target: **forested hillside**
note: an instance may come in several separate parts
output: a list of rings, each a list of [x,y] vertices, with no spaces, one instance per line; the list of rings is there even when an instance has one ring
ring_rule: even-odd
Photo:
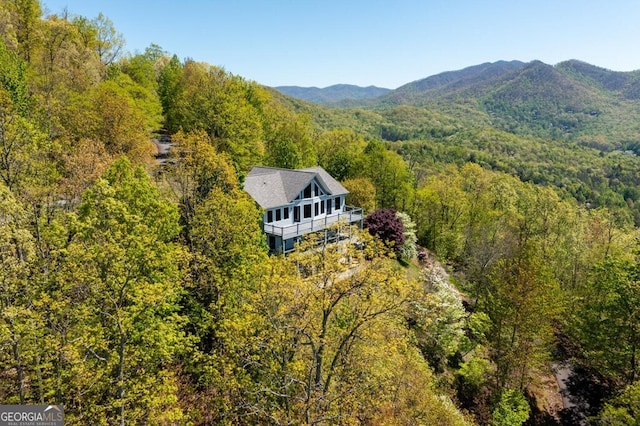
[[[63,404],[67,424],[356,424],[375,425],[560,424],[588,416],[607,425],[639,422],[638,348],[639,344],[637,162],[635,154],[635,74],[613,73],[573,61],[559,65],[505,63],[460,75],[463,80],[437,80],[437,98],[421,98],[418,87],[403,105],[390,98],[367,107],[328,109],[297,100],[208,64],[182,59],[154,44],[136,55],[124,51],[124,38],[106,16],[44,15],[38,0],[0,0],[0,404]],[[269,256],[261,228],[262,213],[241,187],[245,175],[254,164],[292,168],[320,165],[350,190],[348,201],[381,220],[343,244],[315,244],[311,237],[289,257]],[[550,366],[557,361],[566,362],[598,391],[588,410],[563,410]],[[160,132],[171,135],[173,147],[166,162],[159,164],[152,139]],[[557,123],[575,117],[575,126],[555,132],[534,117]]]

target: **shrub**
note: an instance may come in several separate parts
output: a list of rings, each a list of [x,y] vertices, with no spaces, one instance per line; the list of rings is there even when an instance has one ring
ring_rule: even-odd
[[[366,216],[363,222],[363,227],[368,230],[371,235],[377,236],[390,247],[393,248],[397,255],[400,255],[405,239],[403,222],[397,217],[395,209],[379,209]]]

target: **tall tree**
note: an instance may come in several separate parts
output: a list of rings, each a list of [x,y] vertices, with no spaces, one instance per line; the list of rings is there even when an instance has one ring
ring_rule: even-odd
[[[489,278],[490,286],[486,297],[480,300],[481,309],[488,314],[492,322],[492,327],[488,334],[492,349],[492,359],[496,364],[495,389],[506,387],[523,390],[530,382],[533,373],[546,365],[550,355],[555,323],[560,319],[564,305],[559,286],[548,267],[543,262],[539,255],[531,248],[523,247],[517,256],[501,260],[493,267]]]
[[[581,346],[581,359],[602,374],[625,384],[632,384],[638,380],[640,363],[640,269],[635,261],[617,258],[612,258],[595,266],[587,284],[578,293],[577,313],[573,316],[575,335]]]
[[[35,243],[27,227],[27,216],[22,207],[4,184],[0,183],[0,248],[0,267],[2,271],[0,281],[0,365],[0,369],[6,372],[6,378],[0,386],[0,400],[20,404],[40,400],[43,390],[38,380],[38,342],[42,340],[43,319],[35,307],[39,292],[38,283],[32,277],[34,271]]]
[[[259,381],[245,397],[251,421],[287,423],[293,422],[346,424],[352,422],[388,423],[400,419],[418,421],[427,424],[465,424],[462,416],[446,407],[446,400],[436,396],[428,367],[407,340],[404,313],[416,290],[415,283],[407,282],[402,272],[394,269],[381,242],[364,233],[357,238],[365,242],[364,250],[353,245],[316,245],[314,240],[308,242],[316,247],[307,251],[300,251],[284,260],[273,259],[271,269],[264,278],[264,288],[256,297],[256,305],[265,316],[261,338],[269,351],[256,355],[253,362],[247,363],[252,378]],[[410,383],[421,383],[414,387]]]
[[[221,190],[223,193],[230,194],[238,187],[239,183],[230,158],[225,154],[216,151],[209,136],[203,131],[196,131],[186,134],[181,131],[172,137],[173,146],[170,155],[167,178],[180,206],[183,229],[183,234],[188,245],[191,246],[190,230],[195,213],[198,207],[208,199],[211,192],[215,189]]]
[[[39,42],[39,38],[38,29],[42,12],[39,0],[8,0],[6,6],[12,16],[11,20],[15,28],[16,37],[19,51],[22,57],[27,63],[31,62],[33,52]]]
[[[370,141],[365,150],[365,170],[366,176],[376,185],[377,204],[377,208],[384,208],[395,207],[401,210],[405,209],[410,205],[412,194],[411,176],[406,164],[400,155],[392,151],[386,149],[384,145],[378,141]]]
[[[160,199],[159,193],[141,167],[133,167],[127,160],[118,160],[110,167],[105,176],[84,194],[77,217],[71,217],[69,242],[64,251],[64,268],[62,272],[75,285],[67,290],[85,295],[77,301],[77,311],[90,313],[75,332],[79,334],[75,347],[86,354],[84,361],[92,369],[97,380],[90,385],[82,401],[72,400],[78,395],[67,395],[70,406],[83,406],[88,412],[73,413],[79,422],[85,422],[92,418],[110,419],[121,424],[146,422],[169,413],[180,416],[175,410],[176,388],[169,368],[174,356],[186,343],[181,330],[183,320],[177,313],[177,301],[181,290],[178,263],[182,256],[180,249],[172,241],[178,233],[178,214],[176,206]]]
[[[97,17],[91,21],[95,32],[95,49],[103,65],[107,66],[113,63],[120,55],[125,44],[124,36],[116,30],[111,20],[100,12]]]

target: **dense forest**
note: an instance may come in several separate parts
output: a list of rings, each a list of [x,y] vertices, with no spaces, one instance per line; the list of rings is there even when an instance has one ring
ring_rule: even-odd
[[[39,0],[0,0],[0,404],[63,404],[67,424],[265,424],[466,425],[574,424],[583,421],[616,426],[640,422],[640,265],[638,187],[636,74],[612,74],[574,61],[558,65],[502,63],[470,73],[404,87],[356,106],[328,108],[294,99],[212,65],[178,57],[153,44],[139,54],[124,51],[124,39],[107,16],[45,15]],[[262,212],[241,187],[245,175],[256,164],[292,168],[320,165],[350,190],[348,203],[365,208],[371,225],[345,244],[317,244],[310,238],[289,256],[270,256],[261,229]],[[565,361],[591,386],[590,406],[571,411],[552,401],[560,395],[551,367]],[[169,135],[173,146],[166,161],[156,160],[158,134]],[[570,94],[581,100],[580,109],[563,104]],[[547,82],[534,94],[535,78]]]

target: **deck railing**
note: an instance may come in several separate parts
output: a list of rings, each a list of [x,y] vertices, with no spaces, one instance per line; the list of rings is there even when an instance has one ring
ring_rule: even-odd
[[[308,219],[289,225],[281,226],[269,224],[264,224],[263,227],[265,233],[281,237],[283,241],[301,236],[313,232],[321,231],[333,224],[343,221],[350,223],[358,222],[362,227],[363,213],[362,208],[345,205],[343,212],[323,216],[323,217]]]

